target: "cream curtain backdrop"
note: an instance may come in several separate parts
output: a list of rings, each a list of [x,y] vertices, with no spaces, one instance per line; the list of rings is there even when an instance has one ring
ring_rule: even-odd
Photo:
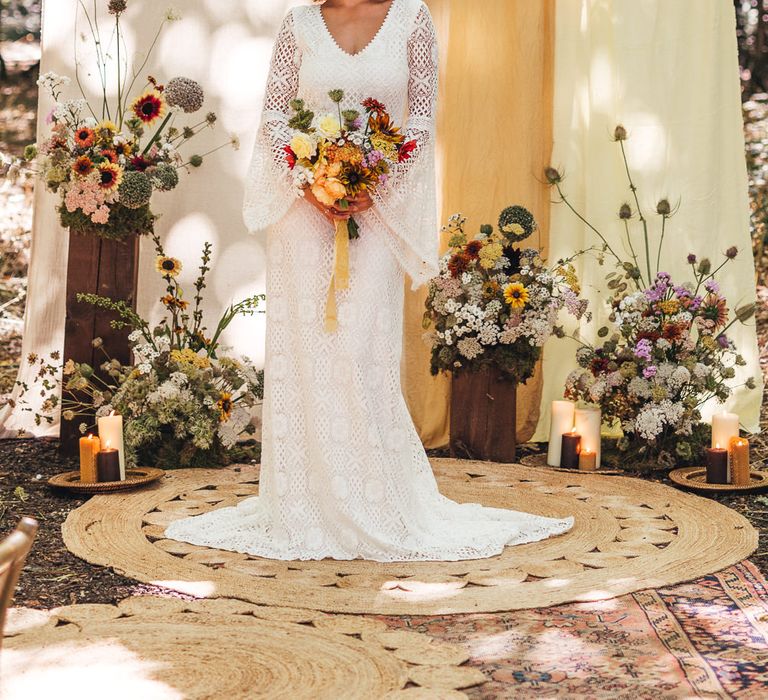
[[[619,241],[618,207],[630,198],[617,145],[610,140],[615,125],[620,122],[629,130],[628,155],[645,213],[652,213],[661,197],[680,204],[678,213],[669,221],[662,265],[678,282],[688,279],[685,257],[690,252],[719,261],[727,247],[737,245],[741,253],[721,279],[732,308],[755,300],[755,278],[749,231],[749,211],[733,4],[725,0],[557,0],[553,164],[566,171],[565,192],[613,243]],[[545,348],[541,416],[534,440],[547,441],[551,399],[561,398],[565,378],[574,365],[574,341],[552,341]],[[550,254],[553,259],[596,241],[563,206],[552,206]],[[595,341],[597,328],[606,320],[605,293],[597,287],[607,270],[586,259],[580,272],[597,318],[580,330],[586,340]],[[731,335],[749,364],[736,378],[761,377],[754,325],[734,327]],[[726,406],[739,414],[746,430],[758,431],[761,391],[738,390]],[[720,410],[716,404],[705,411]]]

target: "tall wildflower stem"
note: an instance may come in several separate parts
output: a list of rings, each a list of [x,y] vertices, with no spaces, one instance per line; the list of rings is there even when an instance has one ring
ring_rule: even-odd
[[[662,249],[665,233],[666,222],[668,217],[666,215],[662,215],[662,221],[661,234],[657,252],[656,269],[656,273],[658,274],[660,270],[660,261]]]
[[[554,183],[562,202],[566,205],[579,220],[597,235],[602,242],[605,248],[613,257],[619,265],[623,265],[623,260],[613,249],[604,235],[581,214],[571,203],[561,189],[559,182]],[[641,280],[634,280],[639,289],[643,289]]]
[[[652,278],[650,256],[649,232],[648,231],[647,221],[642,212],[637,194],[637,188],[631,176],[623,140],[620,139],[619,142],[623,160],[631,192],[635,201],[639,219],[643,227],[646,256],[646,266],[649,283]]]
[[[624,223],[626,236],[630,251],[635,267],[640,275],[640,279],[639,282],[643,285],[645,285],[640,268],[637,256],[633,246],[630,232],[628,222],[625,218]],[[648,283],[650,285],[650,279]]]

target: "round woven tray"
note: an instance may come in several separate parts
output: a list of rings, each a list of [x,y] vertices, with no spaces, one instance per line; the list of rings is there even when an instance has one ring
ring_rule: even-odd
[[[678,485],[691,490],[702,492],[750,492],[768,488],[768,472],[750,471],[750,484],[742,485],[706,483],[706,468],[693,466],[674,470],[669,473],[670,480]]]
[[[138,467],[126,469],[126,479],[119,481],[88,483],[80,482],[80,471],[72,471],[56,475],[49,479],[48,484],[53,487],[66,490],[73,493],[90,494],[99,494],[125,491],[149,484],[160,479],[165,475],[165,471],[157,468]]]
[[[531,467],[544,468],[559,472],[586,474],[615,475],[627,475],[627,473],[620,470],[602,467],[595,470],[584,470],[564,468],[551,466],[547,464],[547,456],[544,452],[539,454],[527,455],[519,460],[522,465]]]

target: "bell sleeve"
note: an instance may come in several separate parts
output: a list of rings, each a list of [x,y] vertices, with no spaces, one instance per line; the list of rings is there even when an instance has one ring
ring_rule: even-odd
[[[291,132],[288,126],[290,103],[297,95],[301,62],[301,52],[296,40],[293,13],[289,12],[284,19],[274,46],[267,82],[262,115],[245,184],[243,218],[248,231],[253,234],[281,221],[296,198],[283,148],[290,142]]]
[[[435,172],[435,148],[436,110],[438,87],[438,52],[435,29],[427,6],[422,3],[415,20],[407,45],[409,74],[408,93],[408,117],[405,127],[406,141],[415,140],[415,147],[409,159],[394,166],[385,184],[379,186],[372,196],[375,204],[372,211],[389,232],[389,242],[398,260],[412,280],[412,289],[417,289],[438,273],[438,229]]]

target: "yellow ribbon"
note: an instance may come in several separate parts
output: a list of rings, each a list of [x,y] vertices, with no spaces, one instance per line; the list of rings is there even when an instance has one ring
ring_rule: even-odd
[[[346,290],[349,286],[349,240],[348,221],[345,219],[336,221],[336,231],[334,245],[334,258],[333,273],[330,281],[326,306],[325,321],[325,330],[330,333],[338,330],[338,315],[335,295],[336,291]]]

